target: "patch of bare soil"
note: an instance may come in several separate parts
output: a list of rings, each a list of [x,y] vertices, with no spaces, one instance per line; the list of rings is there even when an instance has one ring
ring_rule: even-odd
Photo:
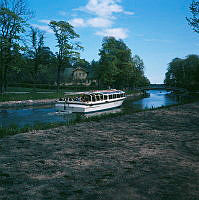
[[[79,199],[94,200],[96,199],[107,200],[199,200],[199,103],[190,104],[152,111],[148,111],[119,117],[98,122],[81,123],[74,126],[64,127],[42,131],[15,135],[0,140],[0,199],[5,200],[36,200],[64,199],[74,200]]]

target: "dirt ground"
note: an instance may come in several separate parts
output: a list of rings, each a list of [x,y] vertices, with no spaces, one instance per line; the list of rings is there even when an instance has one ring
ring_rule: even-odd
[[[118,117],[98,122],[87,122],[68,127],[62,127],[54,129],[29,133],[15,135],[0,140],[0,200],[7,200],[75,200],[79,199],[94,200],[199,200],[199,103],[194,103],[185,105],[151,111],[147,111]]]

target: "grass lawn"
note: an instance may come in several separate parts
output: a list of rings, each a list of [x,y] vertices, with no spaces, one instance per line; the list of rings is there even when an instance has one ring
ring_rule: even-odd
[[[0,95],[0,102],[12,101],[16,101],[31,100],[48,99],[55,99],[63,96],[63,94],[61,93],[58,94],[56,93],[39,94],[37,94],[39,93],[30,93],[26,94],[4,94]]]
[[[65,91],[64,90],[60,90],[59,94],[58,92],[57,94],[55,90],[43,89],[37,88],[36,87],[34,92],[33,89],[34,88],[29,88],[15,87],[9,87],[7,91],[8,92],[30,92],[28,93],[22,94],[8,93],[4,94],[0,94],[0,102],[13,101],[31,100],[48,99],[55,99],[61,97],[63,97]],[[50,92],[48,93],[36,93],[38,92]]]

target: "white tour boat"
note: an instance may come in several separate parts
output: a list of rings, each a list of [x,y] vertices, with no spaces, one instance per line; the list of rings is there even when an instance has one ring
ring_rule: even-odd
[[[58,111],[75,112],[87,113],[105,110],[114,108],[119,107],[121,106],[126,97],[125,92],[120,90],[112,89],[110,90],[98,90],[90,92],[86,92],[81,95],[82,96],[71,98],[67,98],[60,99],[57,101],[55,106]]]

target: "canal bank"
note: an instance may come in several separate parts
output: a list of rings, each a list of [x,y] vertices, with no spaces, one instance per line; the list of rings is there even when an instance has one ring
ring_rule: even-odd
[[[43,99],[39,100],[28,100],[16,101],[12,101],[0,102],[0,109],[3,108],[3,109],[15,107],[22,107],[33,106],[48,105],[54,104],[57,99]]]
[[[0,158],[0,191],[2,199],[27,199],[31,200],[50,199],[100,199],[104,200],[111,199],[117,200],[137,199],[142,200],[151,199],[155,200],[168,199],[182,200],[193,199],[199,199],[199,119],[198,111],[199,109],[199,102],[195,103],[148,111],[119,116],[114,118],[92,122],[80,123],[72,126],[21,134],[0,139],[0,147],[1,151]]]

